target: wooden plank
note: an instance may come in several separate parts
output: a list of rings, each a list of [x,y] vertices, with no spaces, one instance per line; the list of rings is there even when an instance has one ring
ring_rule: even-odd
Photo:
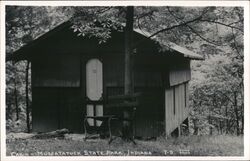
[[[44,133],[40,133],[33,136],[32,137],[32,138],[39,139],[44,139],[53,138],[60,137],[64,137],[65,134],[69,133],[69,130],[67,129],[61,129],[57,130]]]
[[[134,94],[122,95],[108,96],[108,101],[117,100],[133,99],[134,99],[140,96],[142,94],[140,93],[132,93]]]
[[[161,73],[160,69],[155,67],[155,65],[145,65],[139,64],[139,62],[135,63],[135,65],[134,70],[135,68],[134,75],[134,85],[140,87],[162,87],[163,83],[162,73]]]
[[[181,118],[180,120],[181,122],[184,116],[185,101],[185,91],[184,84],[179,85],[181,86],[181,91],[180,89],[181,94],[180,98],[181,96],[181,114],[180,112]]]
[[[179,117],[179,123],[182,117],[183,101],[182,93],[183,94],[182,88],[182,84],[180,84],[179,87],[179,97],[178,95],[179,99],[179,115],[178,113]]]
[[[123,107],[129,107],[127,108],[131,107],[131,108],[135,107],[139,105],[139,102],[138,101],[135,101],[131,102],[126,102],[118,103],[108,104],[104,107],[109,108],[115,108],[113,107],[117,108],[116,107],[118,108]]]
[[[179,97],[180,93],[179,90],[180,92],[180,86],[178,86],[180,85],[176,86],[176,93],[175,91],[176,97],[176,114],[175,114],[177,122],[179,122],[180,110],[180,105],[181,101],[180,103],[181,99],[180,101],[180,95]]]
[[[159,132],[163,129],[159,129],[159,124],[161,120],[165,120],[158,114],[164,112],[163,109],[163,102],[164,100],[163,93],[162,89],[158,88],[142,88],[137,90],[142,93],[142,96],[138,98],[140,103],[139,106],[136,110],[135,124],[136,128],[136,136],[138,136],[146,138],[155,137],[159,136]],[[161,116],[164,117],[164,116],[165,115]]]
[[[168,88],[170,89],[166,89],[165,92],[165,128],[167,136],[169,134],[169,130],[170,130],[173,118],[172,119],[173,113],[173,88]]]
[[[184,87],[183,89],[184,85],[185,84],[181,84],[179,85],[180,87],[180,91],[179,89],[180,94],[179,98],[180,96],[180,113],[179,116],[180,114],[179,124],[181,124],[183,118],[184,106]]]
[[[120,87],[124,85],[124,62],[122,56],[118,54],[106,54],[103,61],[104,61],[103,64],[105,67],[103,69],[105,74],[104,77],[105,81],[105,85],[108,87]]]
[[[182,60],[178,65],[172,66],[170,67],[169,72],[169,80],[170,86],[174,86],[188,81],[191,79],[191,75],[190,62],[189,60]]]
[[[186,82],[186,92],[185,90],[186,94],[186,106],[188,109],[189,105],[189,84],[190,83]]]
[[[58,106],[60,110],[59,112],[60,114],[60,123],[59,128],[66,128],[73,132],[74,132],[78,133],[83,131],[83,126],[82,128],[83,120],[83,114],[84,114],[81,103],[82,101],[82,97],[80,96],[81,90],[78,88],[59,88],[60,95],[59,93],[60,100],[60,104]]]
[[[166,107],[165,114],[166,120],[165,127],[166,135],[168,135],[182,123],[188,116],[188,108],[185,108],[185,100],[187,101],[185,98],[186,95],[187,98],[187,94],[184,93],[188,91],[188,89],[186,89],[184,84],[181,84],[176,86],[166,89],[165,94],[165,109]],[[171,98],[173,101],[173,90],[175,87],[175,99],[171,104]],[[174,110],[173,106],[175,102],[176,109],[176,113],[174,116]],[[172,91],[172,96],[171,93],[171,89]]]
[[[63,54],[61,55],[55,55],[48,57],[50,56],[45,55],[44,57],[37,59],[32,60],[32,85],[35,87],[79,87],[80,85],[80,64],[79,55],[77,54],[70,55],[68,54]]]
[[[56,130],[58,127],[59,120],[58,113],[59,96],[57,90],[52,88],[33,88],[32,103],[32,129],[35,132],[44,132]]]

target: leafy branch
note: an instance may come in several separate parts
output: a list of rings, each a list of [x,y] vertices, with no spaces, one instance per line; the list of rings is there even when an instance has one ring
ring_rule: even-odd
[[[216,46],[222,46],[222,44],[220,44],[217,42],[215,42],[209,39],[204,37],[200,34],[199,33],[199,32],[194,29],[194,28],[187,24],[185,26],[189,28],[189,30],[199,37],[199,38],[208,43],[212,44]],[[183,24],[183,20],[179,17],[174,14],[173,11],[172,12],[168,6],[167,9],[171,16],[178,22],[182,21]]]
[[[205,22],[213,23],[217,24],[232,28],[232,29],[236,29],[242,32],[243,32],[243,29],[240,28],[235,26],[232,26],[233,23],[226,24],[218,21],[205,19],[201,19],[198,21]]]
[[[204,9],[201,15],[191,20],[180,23],[176,25],[174,25],[170,27],[164,28],[154,33],[147,38],[151,38],[155,36],[160,33],[170,30],[174,29],[175,28],[182,27],[180,26],[185,26],[192,23],[196,22],[202,19],[203,16],[207,13],[208,9],[206,9],[208,8]]]
[[[164,32],[180,27],[185,26],[192,23],[196,22],[201,19],[202,19],[202,18],[209,10],[209,8],[205,8],[202,12],[202,14],[195,18],[191,20],[179,23],[180,24],[173,25],[169,27],[167,27],[157,31],[146,38],[150,38],[149,39],[159,34],[160,33]],[[137,42],[135,46],[139,45],[140,43],[144,42],[144,40],[140,40],[142,41]]]

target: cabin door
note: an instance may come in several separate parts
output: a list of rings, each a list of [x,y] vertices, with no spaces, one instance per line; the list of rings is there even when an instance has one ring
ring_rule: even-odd
[[[102,63],[100,60],[96,59],[91,59],[87,62],[86,67],[86,93],[87,99],[86,112],[87,116],[102,116],[103,114],[103,105],[102,101],[103,85],[103,76]],[[100,121],[94,121],[94,119],[88,119],[88,122],[90,126],[100,126],[102,122]]]

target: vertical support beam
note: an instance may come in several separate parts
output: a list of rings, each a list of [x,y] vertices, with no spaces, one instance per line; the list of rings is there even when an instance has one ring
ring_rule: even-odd
[[[125,46],[124,44],[125,50],[125,55],[124,59],[125,63],[124,82],[124,92],[125,94],[129,94],[133,92],[132,85],[132,80],[131,69],[132,71],[131,64],[131,58],[133,51],[133,32],[134,12],[134,8],[133,6],[130,6],[126,7],[126,18],[125,37]],[[123,137],[125,140],[129,140],[132,136],[132,128],[129,122],[127,121],[123,121]],[[125,109],[123,111],[123,117],[126,119],[131,119],[131,115],[129,110]]]
[[[124,89],[125,94],[127,94],[131,93],[132,89],[131,65],[131,57],[133,50],[132,42],[133,40],[133,21],[134,10],[133,6],[128,6],[127,8],[126,15],[126,19],[125,36],[125,66]]]

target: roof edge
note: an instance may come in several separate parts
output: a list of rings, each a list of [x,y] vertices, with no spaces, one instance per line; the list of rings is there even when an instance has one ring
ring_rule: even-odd
[[[6,54],[6,61],[17,60],[27,60],[27,58],[25,58],[24,51],[25,49],[30,47],[42,40],[59,31],[63,28],[71,25],[71,24],[70,20],[63,21],[65,22],[60,23],[56,26],[47,32],[43,34],[42,34],[33,40],[26,44],[22,46],[18,49],[12,53],[8,54]],[[204,60],[206,59],[202,56],[192,51],[178,45],[172,42],[168,42],[169,44],[158,42],[160,41],[156,41],[159,43],[163,45],[163,46],[167,46],[171,49],[180,53],[185,57],[190,59],[199,60]],[[134,29],[134,33],[135,32],[147,38],[149,38],[152,40],[150,37],[152,35],[148,32],[140,29]]]

